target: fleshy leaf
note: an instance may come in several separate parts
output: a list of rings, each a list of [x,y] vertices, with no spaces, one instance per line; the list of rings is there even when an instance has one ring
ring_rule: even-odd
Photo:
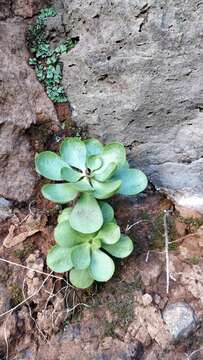
[[[128,195],[135,195],[143,191],[144,191],[147,186],[148,182],[146,175],[141,171],[137,169],[128,169],[121,172],[112,178],[119,179],[121,179],[122,183],[121,187],[118,191],[119,194]]]
[[[102,165],[102,161],[100,157],[98,156],[92,156],[88,158],[87,163],[87,168],[88,168],[92,171],[99,169]]]
[[[113,244],[117,242],[120,238],[120,229],[118,225],[113,223],[107,223],[106,225],[105,223],[97,235],[96,238],[100,239],[103,243],[108,244]]]
[[[114,176],[118,177],[119,179],[120,172],[122,175],[123,172],[129,169],[129,164],[127,160],[126,160],[122,167],[119,168],[115,171]]]
[[[75,187],[73,188],[80,192],[91,191],[93,191],[94,190],[92,186],[90,185],[89,181],[85,178],[82,179],[77,182],[73,183],[72,182],[72,186]]]
[[[117,168],[117,167],[116,163],[112,163],[114,162],[107,164],[106,167],[103,167],[95,171],[94,172],[94,179],[99,180],[97,181],[102,181],[102,182],[110,178]]]
[[[116,193],[120,187],[121,185],[121,180],[118,180],[106,182],[99,182],[93,179],[91,181],[95,191],[93,193],[94,197],[98,199],[105,199],[110,197]]]
[[[91,252],[93,253],[92,254],[90,268],[90,274],[92,278],[98,281],[104,282],[107,281],[112,277],[115,270],[115,266],[113,261],[110,257],[100,250],[96,250]]]
[[[100,142],[99,140],[95,139],[87,139],[89,140],[84,140],[84,142],[86,146],[88,156],[97,155],[101,154],[102,150],[103,150],[103,146]]]
[[[35,157],[35,163],[36,171],[41,175],[49,179],[54,180],[62,180],[61,173],[61,169],[67,165],[58,155],[53,152],[49,151],[45,151],[38,154]]]
[[[101,155],[101,157],[103,161],[103,167],[105,168],[107,164],[114,162],[118,167],[119,168],[123,166],[125,164],[126,160],[126,154],[125,147],[120,143],[115,142],[105,146],[103,151]]]
[[[69,137],[71,138],[66,138],[62,143],[60,149],[60,151],[62,159],[70,165],[76,168],[84,170],[85,169],[86,161],[86,147],[83,141],[82,141],[77,137]]]
[[[101,210],[98,203],[94,197],[89,193],[83,193],[73,209],[73,210],[70,216],[70,224],[72,228],[82,233],[92,233],[98,231],[101,227],[103,223],[103,218]]]
[[[79,233],[73,229],[71,227],[68,221],[64,221],[64,222],[59,223],[56,227],[54,231],[54,236],[55,240],[60,246],[70,248],[82,242],[83,240],[81,238]]]
[[[104,223],[108,223],[112,221],[114,217],[114,211],[112,207],[106,202],[102,201],[99,202],[99,203],[102,213],[104,221]]]
[[[99,239],[95,238],[93,238],[91,245],[91,249],[94,250],[98,250],[101,246],[101,241]]]
[[[71,282],[73,286],[83,289],[88,288],[91,286],[94,281],[94,280],[90,275],[88,269],[83,270],[79,270],[73,269],[70,272],[69,276],[70,282]]]
[[[47,264],[50,269],[56,272],[64,272],[68,271],[73,267],[71,259],[71,249],[65,248],[62,247],[58,245],[54,245],[48,252],[47,259]]]
[[[67,183],[61,183],[57,184],[47,184],[43,186],[41,190],[44,197],[53,202],[60,203],[66,203],[73,200],[77,197],[78,193],[79,192],[75,189],[74,189],[72,185]]]
[[[61,170],[61,175],[62,179],[69,182],[73,182],[73,183],[78,181],[82,176],[82,173],[78,171],[71,169],[73,168],[63,167]]]
[[[109,245],[102,243],[102,248],[103,248],[112,255],[118,258],[124,258],[130,255],[130,254],[133,250],[133,243],[131,239],[127,236],[123,235],[122,234],[119,240],[119,241],[112,245]]]
[[[85,243],[74,247],[72,250],[71,257],[74,268],[81,270],[88,268],[90,264],[90,247],[89,243]]]
[[[57,220],[59,224],[60,223],[66,221],[68,221],[73,208],[71,207],[67,207],[69,208],[65,208],[59,215]]]

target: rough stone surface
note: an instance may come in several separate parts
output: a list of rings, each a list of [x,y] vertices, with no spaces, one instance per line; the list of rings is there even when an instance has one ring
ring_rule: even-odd
[[[182,337],[187,337],[196,327],[196,320],[195,315],[193,310],[188,304],[183,302],[178,302],[180,303],[171,304],[166,307],[163,313],[163,318],[167,325],[171,334],[176,342],[178,340]]]
[[[0,314],[1,314],[5,312],[9,309],[10,305],[10,298],[9,293],[6,287],[2,284],[0,286]]]
[[[202,157],[203,143],[203,90],[202,41],[203,31],[202,20],[203,4],[198,0],[169,0],[147,0],[121,0],[117,1],[101,0],[96,1],[76,0],[71,1],[63,0],[64,8],[63,20],[68,34],[81,37],[79,43],[68,55],[63,55],[64,67],[64,82],[73,110],[74,118],[78,124],[88,124],[91,135],[101,137],[104,141],[120,140],[128,147],[131,161],[145,171],[156,187],[167,191],[180,204],[191,207],[203,212],[203,161]]]
[[[0,196],[19,201],[26,201],[31,197],[35,185],[36,177],[33,168],[33,161],[34,155],[25,132],[32,124],[50,122],[57,122],[57,118],[53,104],[47,97],[42,87],[36,79],[33,70],[28,66],[27,61],[29,56],[25,46],[25,35],[26,25],[21,18],[13,18],[0,22],[0,41],[1,45],[0,52],[0,60],[1,64],[0,75],[0,169]]]
[[[14,15],[23,17],[24,18],[28,18],[33,16],[41,7],[45,6],[50,2],[47,0],[13,0],[12,3],[12,8],[11,8]]]

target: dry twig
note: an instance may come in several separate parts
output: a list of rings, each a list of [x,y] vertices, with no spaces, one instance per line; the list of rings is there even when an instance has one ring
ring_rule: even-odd
[[[68,286],[73,287],[71,288],[75,288],[72,286],[62,277],[55,275],[51,274],[54,272],[48,273],[35,269],[33,269],[27,266],[13,262],[2,258],[0,258],[0,261],[5,262],[12,265],[20,267],[25,269],[30,270],[37,273],[48,276],[52,278],[58,279],[65,282],[67,285]]]
[[[203,349],[203,347],[201,347],[201,348],[194,351],[190,354],[185,353],[186,359],[184,360],[192,360],[194,355],[198,354],[196,353],[201,353],[201,352]]]
[[[169,293],[170,281],[170,271],[169,254],[169,243],[168,226],[167,219],[169,215],[169,210],[165,210],[164,213],[164,230],[165,246],[165,250],[166,268],[166,291],[167,295]]]

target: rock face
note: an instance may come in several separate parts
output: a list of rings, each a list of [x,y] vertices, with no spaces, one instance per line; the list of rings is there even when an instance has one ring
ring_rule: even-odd
[[[73,36],[79,36],[80,40],[76,47],[67,55],[63,55],[64,67],[64,84],[73,109],[73,115],[78,124],[88,124],[90,133],[107,141],[115,140],[122,141],[128,148],[131,161],[145,171],[156,186],[166,191],[181,205],[192,206],[203,213],[203,161],[202,157],[203,145],[203,92],[202,39],[203,33],[202,20],[203,4],[198,0],[191,1],[163,0],[110,1],[106,0],[91,1],[81,0],[64,1],[63,20],[67,33]]]
[[[33,192],[35,184],[36,176],[33,170],[33,163],[34,155],[25,132],[32,124],[47,122],[57,122],[57,118],[53,104],[47,97],[42,87],[36,79],[33,70],[28,66],[27,62],[29,55],[25,46],[25,33],[27,25],[25,24],[24,20],[18,17],[13,17],[0,22],[0,41],[1,45],[0,52],[0,60],[1,64],[0,75],[0,171],[0,196],[19,201],[25,201],[29,199]],[[4,16],[8,16],[10,12],[6,12],[2,5],[0,12],[4,10]],[[16,11],[20,5],[20,1],[14,2]],[[30,12],[32,8],[30,4]]]

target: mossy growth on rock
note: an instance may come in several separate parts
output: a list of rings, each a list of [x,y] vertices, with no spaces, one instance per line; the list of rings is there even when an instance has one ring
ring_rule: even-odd
[[[157,215],[153,223],[151,237],[150,250],[154,250],[158,249],[163,250],[165,245],[164,228],[164,224],[163,220],[164,216],[164,212],[162,211],[157,214]],[[169,250],[176,250],[178,246],[178,243],[173,242],[174,241],[178,238],[175,225],[175,219],[172,215],[168,220],[168,224],[170,235],[170,242],[172,242],[172,243],[169,244]]]
[[[11,305],[14,306],[18,305],[19,304],[23,301],[23,294],[21,289],[18,284],[11,284],[9,288],[11,296]]]
[[[36,245],[31,243],[31,244],[26,245],[23,249],[18,249],[13,252],[13,255],[21,260],[23,260],[35,250],[36,250]]]
[[[42,9],[36,19],[35,23],[29,27],[26,36],[26,43],[29,50],[33,56],[29,60],[29,65],[34,67],[37,79],[42,83],[44,87],[49,98],[55,103],[62,103],[68,101],[64,88],[61,83],[62,79],[62,64],[60,61],[60,55],[67,52],[75,46],[78,40],[77,38],[73,38],[67,39],[62,42],[56,47],[52,48],[47,36],[45,32],[46,25],[45,23],[48,17],[53,17],[57,15],[55,9],[51,7]]]

